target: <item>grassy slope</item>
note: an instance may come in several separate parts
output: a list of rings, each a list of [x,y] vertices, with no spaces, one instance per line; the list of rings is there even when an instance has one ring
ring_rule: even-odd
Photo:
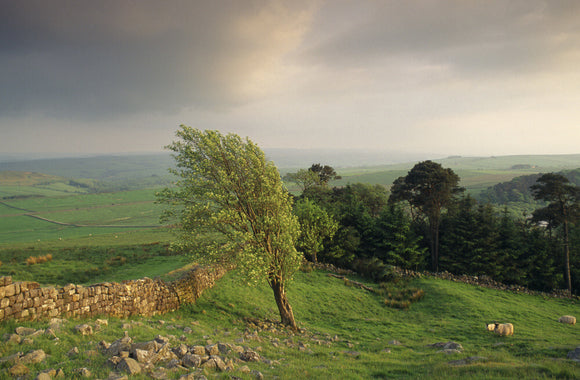
[[[580,344],[580,327],[560,324],[556,320],[562,314],[578,314],[580,307],[569,300],[545,299],[539,296],[513,294],[430,278],[414,280],[411,285],[425,289],[426,297],[406,311],[384,307],[379,296],[357,288],[345,286],[341,280],[328,277],[322,272],[298,273],[288,292],[297,319],[306,332],[296,336],[283,332],[260,332],[252,337],[254,330],[246,328],[244,318],[277,319],[276,306],[268,286],[248,287],[239,282],[235,274],[229,274],[213,289],[206,291],[196,304],[163,316],[131,319],[134,327],[128,331],[135,341],[151,340],[158,334],[180,336],[183,326],[191,326],[194,332],[186,335],[186,344],[207,344],[207,341],[233,343],[243,338],[243,345],[260,351],[261,356],[273,360],[278,360],[280,364],[248,363],[249,367],[260,371],[268,378],[275,377],[284,379],[305,378],[436,378],[580,378],[580,365],[565,359],[567,352]],[[65,367],[65,371],[88,366],[96,377],[105,378],[110,370],[103,365],[105,359],[101,354],[86,361],[86,354],[68,359],[66,352],[73,346],[78,346],[81,352],[94,349],[101,338],[110,342],[123,336],[122,320],[109,318],[110,326],[90,337],[82,337],[72,333],[72,327],[82,321],[72,321],[58,334],[61,342],[58,346],[45,337],[35,338],[35,348],[42,348],[51,355],[45,364],[37,365],[34,369]],[[499,337],[483,329],[484,324],[494,320],[509,321],[515,325],[515,336]],[[452,340],[463,345],[463,353],[445,355],[426,345]],[[16,325],[28,325],[46,329],[47,322],[22,323],[8,322],[0,325],[0,334],[12,332]],[[479,355],[485,359],[466,366],[452,366],[447,362]],[[34,348],[18,345],[1,345],[0,356]],[[329,341],[334,335],[338,338],[334,343],[318,345],[316,340]],[[233,375],[249,379],[254,377],[236,371]],[[388,344],[393,340],[401,341],[399,346]],[[163,325],[156,323],[160,318],[168,322]]]
[[[438,378],[473,376],[505,378],[518,375],[526,377],[540,377],[545,373],[551,376],[579,377],[580,371],[578,365],[562,362],[568,351],[580,344],[580,331],[577,326],[565,326],[555,321],[562,314],[578,314],[580,308],[572,302],[525,295],[518,295],[435,279],[414,280],[412,285],[425,289],[426,297],[406,311],[383,307],[381,297],[362,290],[345,286],[341,281],[317,272],[300,273],[288,293],[297,318],[308,331],[340,336],[344,342],[328,348],[310,346],[315,354],[296,357],[293,371],[275,370],[271,373],[289,379],[305,371],[315,377],[323,378],[339,374],[339,378],[404,377],[428,376]],[[256,309],[266,318],[276,319],[275,305],[267,288],[253,289],[239,288],[231,278],[220,283],[218,287],[206,293],[195,309],[232,310],[227,304],[235,304],[240,317],[254,314]],[[516,332],[514,337],[501,338],[484,330],[484,324],[496,320],[513,322]],[[445,355],[425,345],[450,340],[461,343],[465,351],[461,354]],[[446,362],[475,355],[486,357],[485,362],[463,367],[451,367]],[[362,353],[358,358],[352,358],[343,352],[352,350]],[[399,340],[403,346],[389,346],[390,340]],[[383,348],[391,348],[392,354],[383,353]],[[345,340],[352,342],[355,347],[349,347]]]

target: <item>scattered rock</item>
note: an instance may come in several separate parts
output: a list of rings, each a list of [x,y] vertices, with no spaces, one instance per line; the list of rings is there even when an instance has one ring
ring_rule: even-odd
[[[108,326],[108,320],[104,319],[96,319],[95,324],[99,326]]]
[[[360,352],[354,351],[343,351],[344,354],[352,357],[356,357],[360,356]]]
[[[190,348],[190,352],[196,355],[198,355],[202,356],[206,355],[206,351],[204,346],[200,346],[198,345]]]
[[[66,355],[69,357],[77,356],[80,352],[78,348],[79,347],[73,347],[72,349],[68,351]]]
[[[432,344],[426,346],[430,347],[439,348],[443,350],[455,350],[460,352],[463,348],[461,344],[451,341],[447,342],[439,342]]]
[[[4,339],[7,344],[20,344],[22,340],[22,338],[20,335],[16,334],[7,334],[3,337],[6,339]]]
[[[20,358],[20,362],[24,364],[32,364],[39,363],[45,360],[46,358],[46,354],[44,351],[40,349],[41,350],[36,350],[32,351],[25,355]]]
[[[256,362],[260,360],[260,355],[254,351],[250,350],[243,351],[245,352],[240,353],[240,358],[242,361],[249,362]]]
[[[49,374],[45,372],[41,372],[36,376],[34,380],[51,380],[52,378]]]
[[[129,351],[131,350],[131,346],[132,340],[125,331],[125,335],[124,337],[117,340],[109,345],[109,346],[105,351],[105,355],[109,357],[114,356],[119,356],[120,351]]]
[[[159,335],[156,335],[154,340],[159,343],[162,344],[170,343],[169,342],[170,338]]]
[[[52,337],[56,337],[56,335],[55,331],[51,328],[47,328],[44,332],[44,334],[49,336]]]
[[[191,368],[198,367],[201,365],[202,361],[202,357],[198,355],[189,353],[182,358],[182,363],[184,367]]]
[[[253,370],[250,372],[256,379],[260,380],[264,379],[264,378],[263,374],[259,371],[255,370]]]
[[[92,373],[91,372],[88,368],[84,367],[82,368],[74,369],[72,373],[76,376],[74,377],[83,377],[87,378],[92,377]]]
[[[29,373],[30,369],[23,364],[22,363],[18,363],[9,369],[9,371],[10,375],[14,377],[18,377],[26,375]]]
[[[24,355],[22,354],[24,353],[20,352],[15,353],[15,354],[0,358],[0,363],[3,363],[14,364],[20,361],[20,358]]]
[[[80,325],[76,325],[74,328],[74,330],[82,335],[93,335],[93,330],[91,326],[87,324],[82,324]]]
[[[580,362],[580,346],[578,346],[575,350],[571,351],[567,354],[567,359],[574,360],[572,361]]]
[[[128,380],[128,376],[119,374],[114,372],[110,372],[108,378],[105,380]]]
[[[211,345],[206,345],[205,348],[206,354],[210,356],[214,355],[218,355],[220,352],[217,344],[213,344]]]
[[[400,341],[396,340],[392,340],[387,343],[390,345],[394,345],[398,346],[403,344]]]
[[[226,370],[226,366],[223,360],[218,356],[211,356],[206,362],[201,365],[202,368],[207,368],[216,369],[222,372]]]
[[[462,353],[461,352],[461,351],[457,349],[442,349],[438,351],[437,352],[437,353],[450,354]]]
[[[124,358],[117,364],[116,369],[123,372],[127,372],[130,375],[141,373],[142,369],[140,364],[135,360],[130,358]]]
[[[232,350],[230,345],[228,344],[218,343],[217,345],[219,353],[226,355]]]
[[[24,327],[17,327],[14,332],[20,336],[26,336],[31,335],[37,331],[36,329]]]
[[[133,354],[134,358],[140,363],[144,364],[150,362],[152,358],[153,354],[149,351],[140,349],[134,349]]]

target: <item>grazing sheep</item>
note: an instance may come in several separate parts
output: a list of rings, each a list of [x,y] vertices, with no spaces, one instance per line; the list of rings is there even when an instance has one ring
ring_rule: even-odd
[[[569,324],[574,325],[576,324],[576,319],[574,316],[566,315],[561,317],[560,317],[558,321],[561,323]]]
[[[497,334],[501,336],[513,335],[513,333],[514,329],[512,324],[510,323],[506,323],[502,324],[498,323],[492,323],[490,324],[486,324],[486,330],[489,331],[493,331]]]
[[[494,331],[497,335],[504,336],[513,335],[514,331],[514,327],[511,323],[497,324],[497,322]]]

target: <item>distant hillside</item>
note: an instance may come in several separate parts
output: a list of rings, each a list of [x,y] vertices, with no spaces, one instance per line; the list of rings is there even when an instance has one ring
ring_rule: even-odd
[[[174,167],[174,160],[168,152],[155,154],[57,158],[20,161],[0,162],[0,171],[33,172],[73,179],[93,179],[99,181],[99,191],[125,190],[166,185],[173,180],[167,169]],[[394,179],[405,174],[418,162],[429,158],[416,155],[404,155],[399,153],[377,152],[365,152],[356,150],[268,149],[265,154],[279,167],[282,174],[302,168],[310,167],[314,162],[330,165],[336,168],[343,179],[332,184],[338,186],[359,182],[390,186]],[[498,183],[508,181],[515,177],[543,172],[553,172],[580,167],[580,154],[575,155],[533,155],[486,157],[462,157],[456,156],[440,159],[431,159],[453,169],[461,178],[461,185],[476,193]]]
[[[168,154],[150,154],[146,155],[104,156],[86,157],[42,159],[22,161],[4,162],[0,162],[0,171],[22,171],[37,172],[69,178],[88,178],[100,180],[107,180],[130,179],[149,177],[155,175],[160,176],[164,176],[168,175],[168,168],[173,166],[173,158]]]
[[[8,186],[12,185],[23,186],[29,186],[43,184],[47,183],[60,182],[65,181],[65,179],[61,177],[39,173],[33,172],[5,171],[0,172],[0,185],[4,185]]]
[[[509,181],[496,184],[481,192],[478,198],[480,201],[498,204],[506,204],[510,202],[532,202],[533,198],[530,190],[530,186],[534,185],[539,177],[541,176],[541,173],[517,177]],[[577,169],[560,171],[559,173],[567,177],[571,183],[580,186],[580,168]]]

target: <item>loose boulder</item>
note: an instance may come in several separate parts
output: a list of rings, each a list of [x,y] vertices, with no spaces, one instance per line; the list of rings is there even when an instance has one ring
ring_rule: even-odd
[[[123,358],[116,367],[118,371],[120,371],[128,373],[131,375],[140,373],[142,370],[141,366],[136,360],[129,358]]]
[[[567,359],[572,360],[578,362],[580,362],[580,346],[578,346],[575,350],[571,351],[567,354]]]
[[[83,324],[75,326],[74,330],[82,335],[93,335],[93,330],[91,326],[87,324]]]

